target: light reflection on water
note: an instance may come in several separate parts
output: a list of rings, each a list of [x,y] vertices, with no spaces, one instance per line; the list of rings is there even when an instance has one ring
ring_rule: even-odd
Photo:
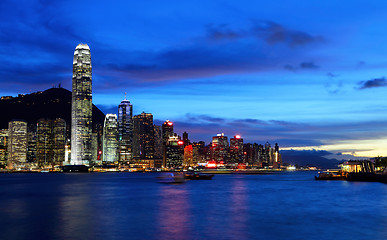
[[[190,223],[190,204],[188,201],[186,186],[178,185],[165,185],[160,187],[160,198],[156,203],[158,206],[158,220],[156,225],[157,239],[184,239],[187,235],[191,234]]]
[[[0,174],[0,239],[182,239],[374,239],[387,239],[387,185],[379,183],[356,183],[341,181],[313,181],[314,173],[306,172],[275,175],[216,175],[211,181],[192,181],[179,185],[166,185],[157,183],[156,174],[130,173],[84,174]]]

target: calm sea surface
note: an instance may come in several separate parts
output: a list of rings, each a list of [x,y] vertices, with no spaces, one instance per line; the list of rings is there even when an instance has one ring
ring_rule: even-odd
[[[271,175],[217,175],[210,181],[192,181],[179,185],[164,185],[157,182],[158,173],[132,173],[66,174],[62,173],[28,174],[0,174],[0,239],[215,239],[387,239],[387,184],[377,183],[358,183],[342,181],[314,181],[315,172],[294,172]]]

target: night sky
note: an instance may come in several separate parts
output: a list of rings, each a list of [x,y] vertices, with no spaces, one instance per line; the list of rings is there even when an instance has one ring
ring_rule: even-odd
[[[328,150],[340,159],[343,155],[368,156],[387,155],[387,22],[387,1],[302,1],[262,1],[258,0],[218,1],[74,1],[13,1],[1,0],[0,7],[0,96],[41,91],[60,84],[71,91],[72,59],[76,44],[87,43],[91,49],[93,72],[93,103],[106,113],[117,113],[117,106],[125,97],[125,93],[134,106],[134,114],[149,112],[154,115],[155,122],[159,124],[168,119],[174,122],[176,133],[189,132],[191,140],[203,140],[209,144],[213,135],[224,132],[229,138],[239,133],[246,142],[278,142],[281,148]]]

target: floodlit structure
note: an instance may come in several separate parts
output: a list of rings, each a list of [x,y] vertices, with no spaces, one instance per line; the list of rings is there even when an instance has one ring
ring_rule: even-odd
[[[92,125],[92,71],[90,49],[87,44],[79,44],[76,48],[74,53],[73,64],[72,93],[72,107],[71,111],[72,116],[71,137],[71,165],[87,165],[91,163],[91,147]]]

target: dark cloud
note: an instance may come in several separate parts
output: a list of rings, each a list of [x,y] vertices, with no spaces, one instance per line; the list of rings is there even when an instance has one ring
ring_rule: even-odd
[[[325,38],[321,36],[314,36],[308,33],[302,31],[289,29],[282,25],[272,21],[262,20],[254,20],[252,27],[241,30],[235,30],[230,28],[228,24],[221,24],[217,25],[211,24],[207,25],[207,37],[211,40],[236,40],[242,38],[255,37],[259,39],[262,39],[266,42],[271,45],[280,43],[284,43],[292,48],[310,44],[315,43],[320,43],[325,41]]]
[[[103,92],[112,91],[127,86],[134,88],[149,87],[149,83],[155,86],[181,80],[230,74],[248,73],[270,71],[303,56],[309,50],[295,47],[320,42],[322,38],[302,31],[288,29],[284,26],[278,23],[267,21],[252,21],[251,26],[247,26],[237,29],[228,24],[212,24],[206,25],[206,35],[193,37],[187,43],[165,46],[161,49],[137,48],[122,45],[118,45],[114,42],[108,42],[102,32],[94,32],[84,24],[94,22],[87,19],[90,12],[78,17],[78,10],[69,11],[69,5],[62,2],[38,1],[28,1],[23,4],[11,1],[6,4],[8,11],[3,11],[0,15],[0,71],[3,91],[12,91],[14,84],[20,84],[30,89],[39,90],[64,81],[64,87],[70,87],[72,54],[76,45],[81,42],[87,42],[91,48],[93,67],[93,83],[95,89]],[[86,21],[80,25],[81,19]]]
[[[293,71],[293,72],[297,70],[297,68],[289,64],[286,64],[284,67],[286,70]]]
[[[329,72],[327,74],[328,77],[333,78],[340,76],[339,75]]]
[[[256,21],[253,30],[257,37],[264,38],[267,43],[271,44],[284,43],[291,47],[296,47],[308,44],[315,43],[319,43],[325,41],[324,37],[320,36],[314,36],[308,33],[301,31],[288,29],[282,25],[271,21]]]
[[[373,79],[366,81],[362,81],[358,83],[359,87],[359,89],[365,89],[372,88],[383,87],[387,86],[387,81],[385,77],[380,78]]]
[[[360,61],[358,62],[356,67],[359,68],[360,68],[366,65],[366,62],[364,61]]]
[[[242,33],[231,29],[230,29],[227,24],[213,25],[215,24],[210,24],[206,26],[207,30],[208,38],[211,40],[217,40],[215,41],[223,40],[228,40],[228,39],[232,40],[240,38],[246,35]]]
[[[387,121],[374,122],[340,123],[334,123],[322,125],[316,124],[310,124],[277,120],[243,119],[220,118],[207,115],[203,115],[187,114],[185,118],[179,119],[169,119],[175,122],[175,131],[180,134],[187,130],[194,141],[204,140],[205,141],[211,141],[212,137],[218,133],[224,133],[230,137],[239,134],[243,136],[245,142],[252,142],[263,143],[267,141],[273,143],[277,142],[282,147],[293,147],[316,146],[321,146],[327,143],[333,144],[338,141],[349,140],[362,140],[382,138],[387,134]],[[346,149],[345,152],[351,152],[351,149]]]
[[[300,67],[304,69],[316,69],[320,67],[315,64],[316,63],[310,62],[304,62],[300,64]]]
[[[314,69],[318,69],[319,67],[319,66],[315,64],[316,63],[309,61],[311,62],[301,62],[298,66],[294,66],[289,64],[284,65],[284,68],[287,70],[295,72],[295,71],[299,70]]]

